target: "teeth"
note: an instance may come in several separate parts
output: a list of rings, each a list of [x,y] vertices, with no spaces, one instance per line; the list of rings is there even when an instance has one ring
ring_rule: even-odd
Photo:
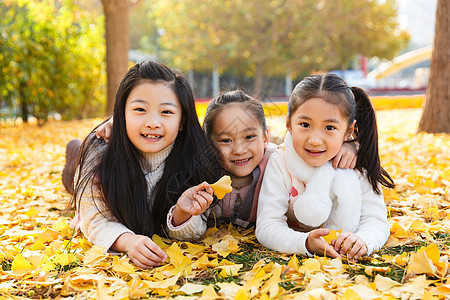
[[[233,161],[236,163],[240,163],[250,160],[248,159],[244,159],[242,160],[237,160]]]
[[[145,134],[143,135],[147,138],[160,138],[160,136],[158,135],[145,135]]]

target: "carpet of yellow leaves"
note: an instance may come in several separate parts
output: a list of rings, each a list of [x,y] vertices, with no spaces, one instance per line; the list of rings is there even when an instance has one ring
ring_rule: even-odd
[[[449,265],[450,247],[450,205],[449,201],[450,155],[450,135],[415,134],[421,110],[415,109],[378,111],[382,164],[398,183],[395,190],[384,190],[391,226],[391,235],[387,245],[380,251],[356,263],[343,260],[319,257],[309,258],[293,255],[286,255],[265,249],[256,242],[253,230],[244,230],[228,226],[210,229],[202,241],[194,243],[172,241],[154,236],[154,240],[165,250],[169,258],[167,263],[151,270],[140,270],[131,263],[126,255],[118,256],[107,253],[101,248],[91,245],[81,234],[73,232],[68,226],[72,212],[67,211],[69,197],[61,183],[61,173],[64,163],[65,144],[72,138],[82,138],[101,120],[92,120],[65,122],[50,122],[43,127],[28,126],[0,128],[0,262],[0,298],[82,298],[105,299],[148,298],[157,297],[187,299],[270,299],[444,299],[450,297]],[[273,129],[283,132],[284,118],[273,117],[269,122]]]

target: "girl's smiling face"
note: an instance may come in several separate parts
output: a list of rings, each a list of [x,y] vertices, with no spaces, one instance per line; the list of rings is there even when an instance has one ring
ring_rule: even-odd
[[[265,149],[269,141],[268,130],[263,130],[263,126],[250,110],[245,105],[237,104],[227,104],[215,117],[211,138],[223,157],[223,167],[234,176],[243,177],[251,174],[261,161],[263,157]]]
[[[344,141],[353,133],[354,127],[354,122],[349,128],[347,119],[343,116],[339,107],[330,104],[320,98],[312,98],[301,104],[287,122],[287,127],[292,136],[293,145],[296,152],[308,165],[316,167],[324,164],[335,156],[339,151]]]
[[[175,94],[170,88],[167,83],[161,82],[154,82],[146,80],[135,87],[129,94],[125,107],[126,132],[131,142],[141,151],[145,153],[155,153],[164,149],[174,142],[180,129],[182,114],[181,104]]]

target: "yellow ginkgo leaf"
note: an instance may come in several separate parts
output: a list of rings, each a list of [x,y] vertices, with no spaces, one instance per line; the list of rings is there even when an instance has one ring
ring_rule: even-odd
[[[21,276],[32,270],[34,270],[34,268],[23,256],[23,255],[19,253],[16,256],[12,263],[11,269],[14,273],[15,274]]]
[[[412,258],[410,263],[407,268],[407,274],[425,274],[432,275],[430,276],[436,275],[437,269],[433,262],[427,255],[425,248],[421,248]]]
[[[332,240],[337,238],[337,237],[342,231],[342,229],[336,231],[334,230],[330,230],[330,233],[327,235],[322,237],[328,244],[332,244],[331,243]]]
[[[154,234],[152,237],[152,239],[161,249],[165,249],[169,247],[169,245],[164,242],[158,235]]]
[[[25,215],[26,215],[31,218],[31,217],[35,217],[38,213],[38,212],[35,207],[31,207],[30,210],[25,213]]]
[[[243,264],[235,264],[237,265],[232,265],[220,266],[217,268],[222,269],[220,273],[219,274],[221,277],[226,278],[232,276],[236,276],[241,268],[243,267]]]
[[[231,192],[232,190],[231,184],[231,180],[230,176],[226,175],[222,177],[218,180],[218,181],[213,184],[211,184],[211,186],[215,195],[216,195],[218,199],[222,199],[226,194]]]
[[[135,274],[135,268],[125,259],[121,259],[117,256],[114,256],[112,266],[113,266],[113,270],[120,273],[129,274]]]
[[[216,292],[213,284],[210,284],[203,290],[202,295],[200,299],[214,299],[219,298],[219,297]]]

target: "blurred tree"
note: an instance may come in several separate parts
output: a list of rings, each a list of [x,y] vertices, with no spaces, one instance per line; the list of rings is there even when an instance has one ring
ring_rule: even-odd
[[[158,54],[158,32],[155,21],[153,18],[152,9],[153,11],[154,0],[145,0],[136,5],[135,7],[130,13],[129,26],[130,48],[133,49],[139,49],[145,52],[154,54]]]
[[[327,1],[303,0],[229,0],[225,1],[203,0],[160,0],[155,2],[155,18],[159,28],[164,28],[166,33],[161,40],[163,47],[169,51],[165,53],[176,65],[189,69],[212,69],[217,65],[219,72],[233,69],[248,76],[254,76],[254,94],[259,95],[262,89],[265,76],[285,75],[287,70],[294,76],[314,71],[336,68],[342,69],[355,55],[376,56],[389,59],[396,55],[400,49],[406,45],[408,35],[398,29],[396,18],[396,7],[392,1],[359,0]]]
[[[129,12],[132,6],[134,6],[142,0],[101,0],[104,9],[105,21],[106,56],[107,88],[107,100],[106,113],[109,114],[113,111],[116,91],[120,82],[127,71],[128,67],[129,33],[129,26],[128,22],[129,18]]]
[[[26,123],[30,113],[42,121],[46,120],[49,113],[57,111],[66,118],[96,115],[96,111],[101,103],[101,94],[103,83],[102,69],[103,47],[102,31],[86,12],[77,9],[70,0],[62,2],[56,1],[46,1],[19,0],[0,2],[0,100],[10,108],[19,112]]]
[[[396,3],[392,1],[358,0],[343,0],[339,1],[320,1],[316,7],[315,20],[316,27],[312,33],[317,37],[321,37],[322,46],[326,59],[323,66],[327,69],[334,69],[345,70],[351,59],[357,55],[369,57],[377,57],[390,60],[396,56],[402,49],[406,47],[409,40],[409,34],[405,31],[400,31],[397,19],[397,10]]]
[[[450,1],[446,0],[438,0],[436,15],[435,33],[433,49],[431,60],[430,73],[426,94],[426,99],[422,116],[420,121],[418,130],[433,133],[450,133],[450,87],[449,89],[450,78]]]
[[[154,11],[158,27],[165,29],[165,34],[161,39],[162,46],[167,51],[163,53],[163,57],[172,61],[179,67],[186,69],[193,69],[202,71],[211,70],[216,67],[219,72],[231,71],[248,76],[255,76],[254,94],[258,96],[261,92],[265,76],[272,75],[284,75],[287,65],[299,65],[305,62],[293,62],[308,53],[312,57],[319,52],[306,43],[298,42],[305,39],[311,23],[302,22],[311,11],[314,1],[300,1],[272,0],[268,1],[250,0],[237,0],[219,1],[207,0],[197,1],[191,0],[179,1],[171,0],[169,1],[157,1]],[[291,55],[296,51],[298,55]]]

